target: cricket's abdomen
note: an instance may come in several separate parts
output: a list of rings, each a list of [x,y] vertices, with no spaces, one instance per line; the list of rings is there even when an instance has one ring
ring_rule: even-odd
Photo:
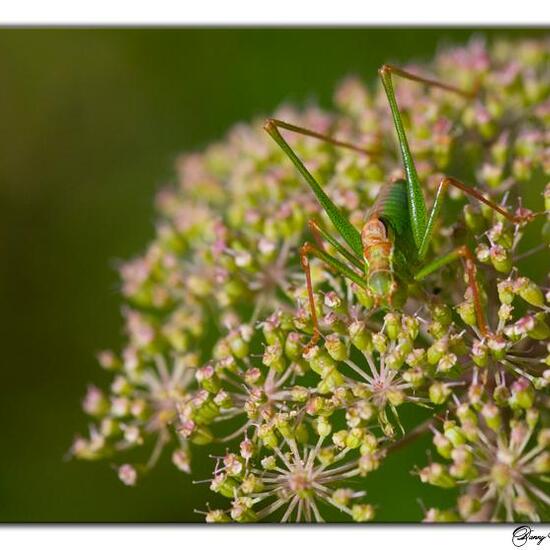
[[[396,285],[394,280],[393,263],[393,242],[382,220],[376,217],[371,217],[365,224],[361,232],[361,237],[363,248],[363,253],[366,265],[366,276],[368,288],[370,289],[377,305],[391,304],[391,297],[395,291]]]
[[[369,212],[361,233],[364,257],[366,264],[366,274],[367,284],[372,293],[377,304],[383,307],[392,308],[395,304],[396,293],[403,294],[406,289],[398,287],[411,278],[410,273],[417,261],[417,255],[411,233],[407,199],[406,182],[402,180],[397,180],[383,187]]]

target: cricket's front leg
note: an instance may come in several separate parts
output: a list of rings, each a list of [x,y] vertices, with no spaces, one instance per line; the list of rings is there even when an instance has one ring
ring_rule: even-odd
[[[281,126],[281,122],[274,119],[268,119],[263,127],[289,158],[295,166],[313,192],[322,208],[323,208],[336,229],[357,256],[362,256],[362,249],[361,236],[357,230],[328,196],[307,168],[284,138],[279,131],[279,127],[283,128],[289,125]]]
[[[321,336],[316,310],[311,273],[309,257],[314,256],[321,260],[332,270],[355,283],[362,288],[367,289],[367,285],[364,279],[355,271],[336,258],[332,256],[320,248],[306,241],[300,249],[299,253],[302,268],[305,274],[308,297],[313,328],[313,336],[306,346],[304,354],[317,344]]]
[[[438,187],[434,202],[428,219],[418,252],[418,256],[421,260],[426,256],[434,229],[434,225],[440,211],[448,186],[450,185],[462,191],[472,197],[488,206],[496,212],[515,224],[521,224],[529,222],[536,216],[543,213],[535,214],[527,210],[521,213],[512,214],[499,205],[488,199],[476,189],[471,187],[452,177],[446,176],[441,181]]]
[[[305,355],[310,349],[316,345],[320,338],[320,333],[318,321],[315,304],[311,274],[310,264],[308,256],[310,254],[313,247],[310,243],[306,242],[300,249],[300,260],[302,268],[305,272],[308,297],[310,309],[310,313],[313,327],[313,335],[303,351]]]
[[[477,324],[480,332],[484,337],[490,334],[481,302],[479,286],[477,280],[477,270],[473,253],[467,245],[462,245],[449,253],[424,266],[414,277],[415,281],[420,281],[424,279],[432,273],[440,269],[446,265],[460,259],[464,260],[468,282],[468,286],[471,290]]]
[[[264,125],[267,131],[271,127],[283,129],[302,135],[314,138],[332,145],[348,149],[369,156],[376,156],[381,152],[377,149],[369,149],[361,147],[355,144],[337,139],[332,136],[320,133],[301,126],[295,125],[278,119],[268,118]]]

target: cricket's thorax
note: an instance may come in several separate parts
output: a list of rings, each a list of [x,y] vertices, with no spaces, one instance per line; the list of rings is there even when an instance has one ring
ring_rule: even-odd
[[[378,217],[371,217],[365,224],[361,232],[361,237],[363,249],[363,253],[367,266],[366,276],[368,285],[378,303],[391,303],[391,297],[395,290],[396,286],[394,281],[392,261],[393,255],[393,242],[384,223]]]

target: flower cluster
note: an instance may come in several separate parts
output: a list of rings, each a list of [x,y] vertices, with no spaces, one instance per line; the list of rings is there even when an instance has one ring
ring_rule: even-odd
[[[460,489],[456,509],[426,511],[427,521],[548,519],[548,387],[550,383],[550,294],[543,279],[550,241],[550,69],[547,57],[548,41],[496,42],[490,46],[478,39],[465,46],[442,50],[429,65],[409,65],[402,68],[476,93],[473,99],[396,77],[396,95],[428,206],[432,204],[441,179],[448,174],[467,183],[500,207],[501,213],[451,187],[429,246],[427,263],[467,244],[472,251],[479,294],[475,296],[467,272],[458,261],[430,274],[421,283],[410,285],[402,306],[382,310],[368,289],[341,277],[338,272],[315,258],[310,261],[315,309],[313,313],[298,250],[308,238],[308,219],[335,240],[322,246],[327,253],[336,253],[338,241],[332,225],[283,152],[263,133],[261,121],[235,127],[224,141],[178,159],[176,184],[159,191],[157,233],[144,255],[120,266],[127,341],[120,353],[100,352],[100,365],[114,374],[109,392],[90,386],[82,407],[91,418],[89,436],[75,439],[71,453],[82,459],[121,458],[118,474],[123,483],[134,486],[167,448],[177,469],[192,473],[191,451],[199,446],[227,445],[227,452],[216,460],[210,488],[231,503],[205,512],[207,521],[318,521],[339,516],[361,522],[373,519],[377,505],[364,500],[369,472],[383,468],[385,457],[417,435],[432,429],[435,449],[447,462],[433,462],[419,471],[421,480],[444,489]],[[285,132],[285,139],[358,231],[382,187],[403,172],[387,98],[381,86],[369,87],[357,78],[348,78],[336,90],[332,113],[311,107],[303,112],[285,105],[273,117],[356,145],[370,154],[363,154],[302,135]],[[401,414],[405,407],[417,407],[426,420],[415,427]],[[364,277],[364,268],[347,261],[356,276]],[[321,337],[312,341],[317,318]]]
[[[439,454],[453,464],[434,462],[419,471],[421,481],[445,488],[460,487],[456,511],[431,509],[425,514],[428,521],[446,520],[453,515],[466,521],[493,521],[500,520],[513,521],[526,518],[532,521],[540,521],[543,517],[539,511],[550,505],[547,486],[550,469],[550,430],[540,426],[538,409],[533,406],[533,392],[524,378],[511,385],[510,403],[517,409],[523,409],[523,415],[512,415],[509,409],[481,396],[477,388],[463,403],[457,400],[453,418],[444,421],[440,431],[435,428],[433,442]]]

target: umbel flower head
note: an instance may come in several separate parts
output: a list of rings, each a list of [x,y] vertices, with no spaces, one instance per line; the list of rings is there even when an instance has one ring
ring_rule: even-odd
[[[457,502],[458,515],[465,521],[474,520],[480,521],[495,520],[517,521],[523,519],[542,521],[541,511],[550,507],[548,488],[550,465],[550,432],[548,428],[541,428],[539,421],[539,412],[534,408],[527,409],[523,417],[515,418],[505,409],[488,400],[483,403],[469,401],[457,402],[455,419],[447,419],[440,430],[433,428],[434,434],[433,442],[441,456],[453,462],[443,464],[435,461],[420,471],[421,481],[445,488],[460,487],[460,495]],[[430,521],[448,517],[449,512],[431,509],[425,518]],[[524,399],[527,383],[516,382],[513,388],[519,400]]]
[[[550,236],[550,70],[547,40],[485,43],[478,38],[465,46],[442,49],[429,64],[402,64],[402,69],[478,93],[471,99],[401,78],[394,88],[428,208],[444,175],[452,174],[514,217],[518,223],[452,187],[436,223],[426,256],[429,262],[468,245],[477,287],[471,284],[471,272],[458,261],[428,275],[387,308],[359,279],[366,277],[363,264],[343,259],[356,280],[352,283],[317,258],[310,258],[311,294],[299,255],[302,244],[329,234],[321,249],[332,256],[343,246],[329,219],[281,149],[263,132],[261,119],[234,127],[224,140],[198,152],[181,155],[176,164],[176,181],[158,192],[156,234],[143,255],[120,265],[126,337],[120,352],[102,351],[98,362],[114,376],[108,391],[91,385],[82,405],[90,419],[89,436],[75,438],[71,453],[78,458],[117,461],[120,481],[135,486],[166,451],[179,470],[192,475],[191,454],[206,446],[220,456],[209,484],[226,502],[205,512],[207,521],[321,521],[325,519],[371,520],[378,505],[364,500],[371,471],[384,472],[385,457],[429,429],[442,459],[419,470],[422,481],[461,493],[455,509],[428,509],[426,520],[549,520],[547,487],[550,345],[548,267]],[[369,155],[332,145],[309,136],[285,133],[286,140],[350,223],[360,232],[368,211],[385,185],[404,174],[384,88],[353,78],[345,79],[335,92],[333,109],[281,107],[273,117],[355,145]],[[413,426],[406,413],[413,408],[424,421]]]
[[[243,439],[240,448],[240,456],[229,452],[221,459],[222,465],[217,464],[211,484],[212,491],[232,499],[231,506],[228,512],[219,509],[206,512],[207,521],[215,522],[226,521],[230,516],[233,521],[246,522],[272,519],[278,513],[281,522],[295,521],[300,522],[324,522],[323,509],[333,507],[355,521],[371,521],[375,515],[373,506],[362,501],[366,493],[345,486],[346,481],[364,475],[374,467],[366,468],[364,456],[374,462],[377,440],[357,430],[352,444],[349,438],[333,436],[334,444],[324,444],[330,433],[330,423],[320,421],[317,425],[317,440],[312,446],[304,442],[308,439],[307,428],[295,417],[288,415],[279,415],[272,425],[267,425],[261,438],[265,452],[259,453],[249,439]],[[364,446],[364,454],[358,458],[355,449]]]

